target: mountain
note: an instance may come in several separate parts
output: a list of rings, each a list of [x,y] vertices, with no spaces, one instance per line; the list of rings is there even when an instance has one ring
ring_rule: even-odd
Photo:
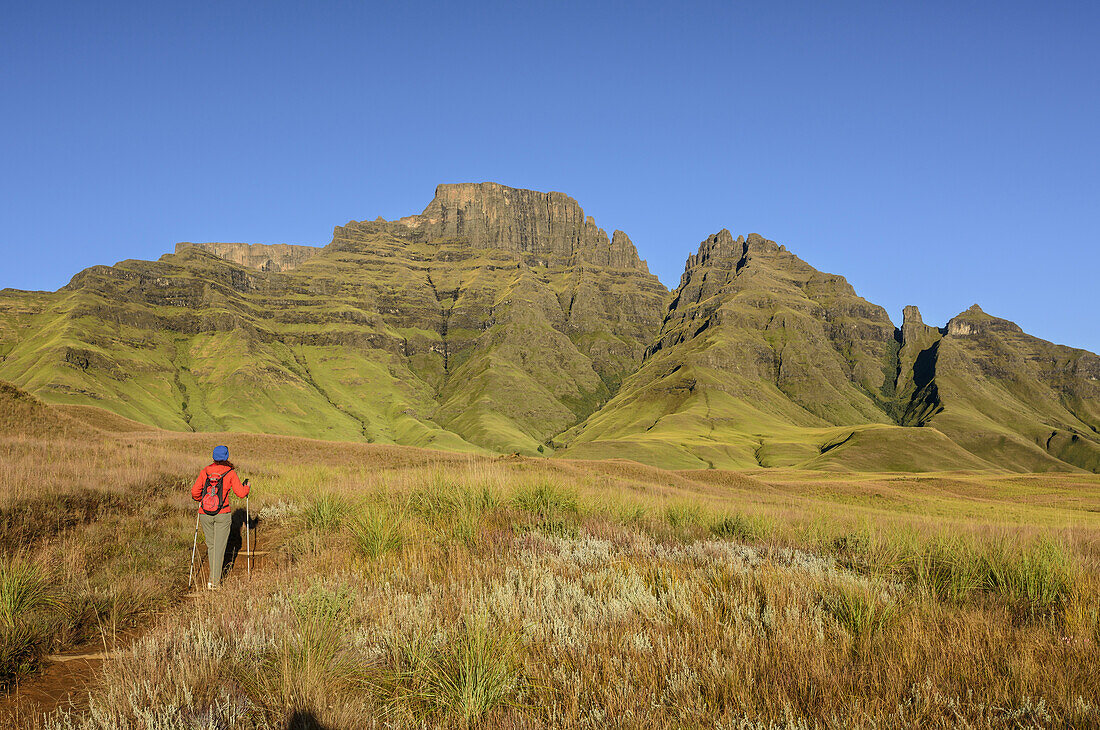
[[[591,414],[637,366],[659,326],[669,293],[647,269],[627,235],[617,231],[609,238],[569,196],[484,185],[441,185],[423,214],[396,221],[352,222],[335,229],[332,242],[325,248],[236,244],[182,244],[156,262],[129,261],[86,269],[57,293],[0,292],[0,376],[54,403],[99,405],[126,417],[168,429],[245,430],[462,449],[538,452],[549,438]]]
[[[157,261],[127,261],[83,270],[58,292],[0,291],[0,377],[75,415],[94,414],[95,421],[122,430],[144,424],[174,430],[241,430],[464,450],[556,454],[581,458],[624,457],[669,468],[768,467],[906,471],[976,469],[1100,471],[1100,357],[1040,340],[974,307],[938,329],[924,324],[916,307],[907,307],[899,329],[884,310],[860,297],[843,277],[818,271],[772,240],[722,231],[702,241],[673,293],[652,275],[625,232],[606,233],[568,196],[483,183],[440,185],[422,213],[395,220],[354,221],[336,228],[328,246],[184,242]]]
[[[1100,357],[1085,351],[1056,345],[1025,334],[1015,323],[988,315],[976,305],[949,321],[944,331],[924,326],[916,307],[907,308],[902,330],[904,343],[901,372],[911,373],[901,389],[908,395],[903,423],[937,429],[964,448],[1004,468],[1020,471],[1041,471],[1064,468],[1067,463],[1091,471],[1100,471]]]
[[[902,328],[896,330],[883,309],[859,297],[843,277],[821,273],[775,243],[754,234],[736,239],[726,229],[703,241],[688,263],[659,333],[640,368],[607,405],[556,439],[563,455],[588,458],[617,454],[647,462],[684,468],[782,466],[908,471],[994,468],[1028,471],[1075,469],[1099,470],[1100,358],[1084,351],[1053,345],[1022,333],[1015,324],[988,316],[975,307],[953,319],[943,331],[923,324],[916,306],[907,308]]]

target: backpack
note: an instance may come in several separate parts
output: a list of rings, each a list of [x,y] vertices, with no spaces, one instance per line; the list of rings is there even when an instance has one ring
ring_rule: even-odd
[[[220,475],[207,474],[200,501],[200,507],[205,514],[210,515],[219,514],[225,505],[224,479],[234,470],[230,469]]]

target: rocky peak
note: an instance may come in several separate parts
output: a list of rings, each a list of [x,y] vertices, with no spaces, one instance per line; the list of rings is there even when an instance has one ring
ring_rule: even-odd
[[[745,252],[745,238],[741,235],[735,240],[728,229],[723,229],[703,240],[699,245],[697,252],[688,256],[681,282],[681,287],[687,283],[693,271],[701,266],[716,265],[723,259],[731,260],[735,263],[743,257]]]
[[[617,268],[633,269],[637,268],[648,273],[648,267],[645,260],[640,259],[636,248],[627,234],[620,230],[615,230],[611,240],[609,259],[609,266]]]
[[[645,263],[639,259],[636,249],[625,233],[617,230],[611,239],[583,210],[574,199],[560,192],[541,192],[513,188],[490,182],[476,183],[442,184],[436,187],[435,196],[421,214],[400,219],[397,224],[425,233],[429,239],[467,238],[474,247],[504,249],[520,255],[532,265],[546,265],[551,262],[576,264],[581,263],[649,272]]]
[[[777,243],[755,233],[750,233],[744,240],[748,251],[767,253],[775,253],[780,251],[781,247]]]
[[[922,348],[930,343],[926,336],[931,335],[938,335],[939,330],[924,323],[920,312],[917,306],[910,305],[903,308],[903,319],[901,330],[902,343],[906,346],[915,346],[919,344]]]
[[[284,244],[261,244],[206,242],[201,243],[181,242],[175,245],[175,253],[179,254],[188,249],[197,249],[205,251],[225,260],[247,267],[265,271],[286,271],[295,269],[318,252],[321,248],[312,246]]]
[[[735,240],[728,229],[723,228],[700,243],[697,253],[689,255],[681,281],[681,286],[687,283],[691,277],[693,270],[703,266],[711,266],[722,269],[728,269],[738,273],[755,254],[776,254],[786,250],[778,244],[755,233],[739,236]]]
[[[1022,329],[1013,322],[989,315],[982,310],[979,305],[975,304],[968,309],[950,320],[947,325],[947,335],[960,337],[977,335],[987,332],[1004,332],[1021,333]]]

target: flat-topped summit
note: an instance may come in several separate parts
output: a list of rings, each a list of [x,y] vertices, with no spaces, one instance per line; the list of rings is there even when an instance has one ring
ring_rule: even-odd
[[[398,224],[422,231],[431,239],[464,238],[477,248],[499,248],[539,260],[576,264],[581,263],[649,272],[628,235],[617,230],[609,237],[572,197],[560,192],[543,192],[509,187],[492,182],[437,185],[434,197],[421,214],[399,219]]]

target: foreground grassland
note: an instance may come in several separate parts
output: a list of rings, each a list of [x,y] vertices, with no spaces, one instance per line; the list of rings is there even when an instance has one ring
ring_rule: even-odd
[[[38,722],[52,728],[522,727],[771,728],[854,727],[1088,727],[1100,724],[1100,482],[1090,475],[852,475],[768,470],[671,472],[630,463],[482,457],[421,450],[233,434],[203,435],[137,431],[94,439],[0,437],[4,556],[0,571],[0,653],[6,678],[25,677],[48,651],[143,624],[143,636],[104,665],[85,708],[61,711]],[[250,582],[238,566],[222,590],[184,600],[194,516],[185,488],[215,442],[227,442],[240,473],[255,484],[252,507],[271,557]]]

